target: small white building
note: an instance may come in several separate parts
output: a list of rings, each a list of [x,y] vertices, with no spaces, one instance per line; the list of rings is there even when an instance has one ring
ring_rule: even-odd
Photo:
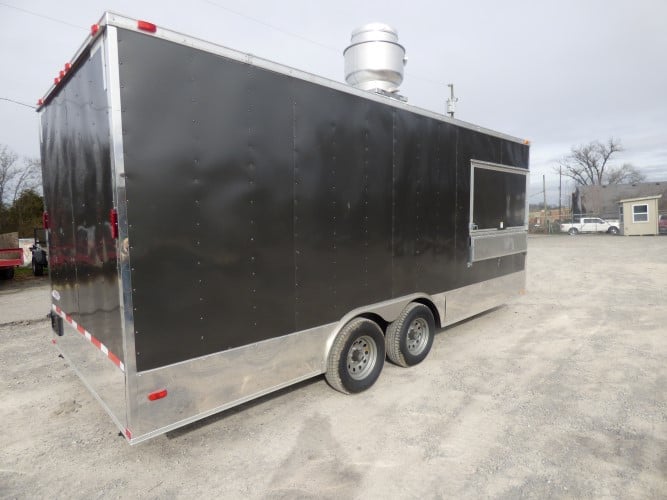
[[[623,199],[619,201],[621,218],[621,234],[626,235],[655,235],[659,234],[658,221],[659,218],[658,201],[663,195],[646,196],[646,197]]]

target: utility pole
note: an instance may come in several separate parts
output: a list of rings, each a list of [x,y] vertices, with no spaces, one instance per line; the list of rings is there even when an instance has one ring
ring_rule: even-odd
[[[544,218],[544,222],[546,229],[547,227],[547,232],[551,232],[549,230],[547,218],[547,211],[546,192],[546,188],[545,175],[543,175],[543,188]]]
[[[562,223],[562,165],[559,165],[559,223]]]
[[[458,100],[459,99],[454,96],[454,85],[455,84],[451,83],[447,85],[450,89],[450,96],[447,100],[447,112],[452,119],[454,117],[455,109],[455,105]]]

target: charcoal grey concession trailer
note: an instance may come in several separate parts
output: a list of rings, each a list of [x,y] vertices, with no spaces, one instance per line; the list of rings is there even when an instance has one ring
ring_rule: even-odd
[[[411,106],[385,93],[361,90],[138,21],[107,12],[39,104],[42,161],[52,282],[54,341],[132,444],[324,372],[331,385],[344,392],[359,392],[376,380],[387,356],[401,366],[415,365],[427,355],[436,329],[501,304],[524,288],[526,249],[526,187],[529,147],[524,141]]]

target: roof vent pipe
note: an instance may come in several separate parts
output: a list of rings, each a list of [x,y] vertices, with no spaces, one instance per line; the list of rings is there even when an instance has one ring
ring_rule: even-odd
[[[345,70],[345,80],[350,85],[363,90],[374,91],[380,91],[380,93],[396,93],[403,80],[403,70],[407,60],[404,47],[398,43],[398,34],[397,30],[388,25],[381,23],[370,23],[352,31],[350,45],[344,50]]]

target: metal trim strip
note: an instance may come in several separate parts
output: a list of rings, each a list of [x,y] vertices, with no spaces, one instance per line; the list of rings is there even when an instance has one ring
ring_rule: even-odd
[[[94,34],[90,32],[73,56],[71,59],[72,71],[84,54],[88,50],[100,39],[103,37],[103,27],[105,23],[103,21],[106,17],[106,12],[97,24],[98,24],[100,29]],[[62,82],[57,84],[53,83],[50,86],[44,94],[42,98],[43,104],[38,104],[36,111],[39,112],[47,104],[47,100],[50,99],[52,93],[56,91],[62,84]]]
[[[443,323],[444,328],[481,313],[502,305],[516,296],[525,293],[526,283],[526,271],[523,270],[469,285],[433,296],[438,300],[446,300],[447,308],[447,314]]]
[[[498,171],[510,173],[521,174],[525,176],[528,174],[529,170],[526,168],[512,166],[491,162],[472,159],[471,162],[471,168],[481,168]]]
[[[118,221],[117,255],[119,300],[121,316],[121,324],[124,352],[124,361],[127,374],[126,381],[126,416],[127,422],[126,429],[132,429],[132,425],[137,391],[135,377],[137,371],[136,366],[132,294],[130,271],[130,259],[129,246],[125,248],[128,241],[128,232],[127,203],[125,195],[125,174],[122,123],[122,113],[120,93],[120,76],[117,29],[109,25],[105,30],[104,36],[105,42],[105,60],[107,67],[106,76],[108,80],[107,91],[109,111],[109,128],[111,132],[111,145],[110,149],[114,205],[117,211]]]
[[[160,435],[198,421],[210,416],[243,404],[253,400],[307,380],[322,374],[319,372],[314,372],[301,377],[297,378],[251,395],[200,413],[196,415],[184,419],[135,437],[130,434],[128,440],[131,445],[135,445]]]
[[[494,233],[479,234],[471,235],[470,250],[470,259],[471,263],[527,252],[527,232],[522,230],[509,232],[503,231],[498,231]]]
[[[526,228],[522,226],[512,226],[514,227],[509,227],[502,230],[496,228],[482,229],[471,231],[471,235],[493,235],[502,236],[509,233],[526,233]]]

